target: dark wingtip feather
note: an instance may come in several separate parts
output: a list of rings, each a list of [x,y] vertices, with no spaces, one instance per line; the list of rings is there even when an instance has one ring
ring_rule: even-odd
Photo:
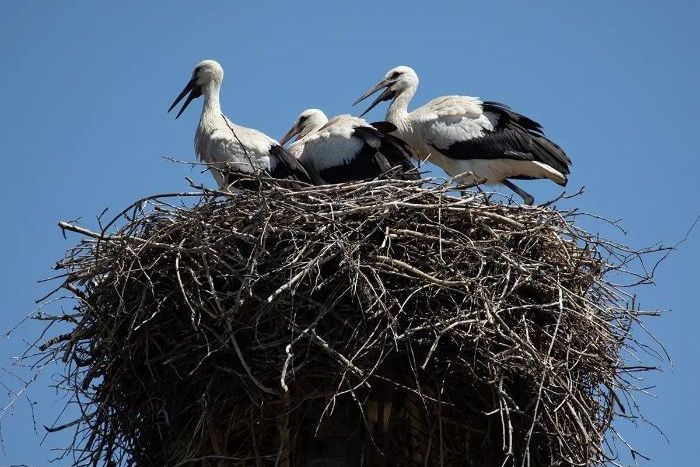
[[[536,160],[547,164],[564,175],[569,174],[572,161],[561,147],[546,137],[541,124],[523,115],[513,111],[507,105],[496,102],[490,101],[485,101],[482,108],[486,112],[490,112],[498,114],[501,118],[498,123],[498,128],[505,133],[512,130],[525,136],[531,140],[531,150],[532,154]]]
[[[484,112],[491,112],[499,114],[506,118],[505,120],[514,122],[530,132],[543,137],[543,130],[541,124],[523,115],[513,111],[510,107],[504,104],[492,101],[484,101],[482,104],[482,108]]]
[[[382,171],[391,170],[396,173],[395,177],[400,179],[409,180],[420,179],[420,175],[411,161],[413,152],[409,145],[399,138],[388,133],[379,128],[383,128],[389,131],[395,131],[396,126],[388,122],[380,122],[377,128],[372,123],[372,127],[364,126],[355,128],[354,134],[359,137],[364,139],[375,138],[380,141],[380,146],[374,153],[375,160],[380,167]],[[400,170],[393,170],[396,168]]]
[[[371,126],[375,128],[381,132],[386,134],[391,133],[397,130],[397,129],[396,125],[386,121],[377,121],[379,122],[374,122],[370,123]]]
[[[271,175],[277,178],[281,178],[292,179],[307,183],[312,183],[311,177],[304,166],[285,148],[278,144],[272,144],[269,150],[270,155],[277,158],[285,168],[284,172],[279,171],[276,173]]]

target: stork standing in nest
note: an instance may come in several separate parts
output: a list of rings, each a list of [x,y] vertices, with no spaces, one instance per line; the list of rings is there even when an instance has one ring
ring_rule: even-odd
[[[314,183],[319,184],[341,183],[375,178],[387,173],[392,177],[406,179],[418,179],[419,176],[411,161],[413,156],[411,148],[401,140],[389,134],[397,129],[393,124],[386,122],[368,123],[363,119],[346,115],[335,116],[329,120],[323,112],[317,109],[307,109],[300,114],[292,127],[279,141],[282,145],[297,135],[297,139],[290,147],[290,152],[296,156],[309,173]]]
[[[535,198],[514,184],[510,179],[548,179],[562,186],[566,186],[571,160],[560,147],[545,137],[541,125],[527,117],[512,111],[508,106],[496,102],[482,101],[475,97],[454,95],[439,97],[412,111],[408,112],[408,105],[417,89],[419,81],[416,72],[408,66],[400,66],[389,70],[385,77],[356,100],[357,104],[380,90],[384,90],[365,111],[362,116],[382,101],[392,100],[385,119],[397,127],[396,135],[411,145],[420,159],[432,161],[460,183],[472,184],[482,180],[489,184],[502,183],[521,197],[525,204],[532,204]]]
[[[200,160],[208,165],[213,176],[222,189],[226,189],[241,176],[256,177],[264,173],[274,178],[294,180],[309,182],[309,177],[302,165],[281,145],[272,138],[257,130],[238,125],[230,121],[222,112],[220,104],[220,90],[224,74],[223,69],[219,63],[213,60],[205,60],[197,64],[187,85],[169,108],[168,113],[187,95],[185,102],[177,114],[176,119],[181,115],[193,99],[204,96],[204,104],[195,138],[195,150]],[[237,186],[250,186],[250,178]]]

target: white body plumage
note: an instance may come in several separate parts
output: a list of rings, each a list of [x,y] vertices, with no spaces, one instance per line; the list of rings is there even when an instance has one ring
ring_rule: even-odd
[[[222,112],[220,104],[220,90],[223,79],[223,70],[218,62],[211,60],[204,60],[195,67],[191,80],[169,109],[170,110],[189,92],[189,96],[176,116],[179,117],[192,100],[200,96],[204,96],[204,105],[195,136],[195,152],[202,161],[208,165],[213,176],[222,189],[227,188],[237,175],[253,175],[264,172],[276,178],[297,179],[307,181],[308,177],[303,168],[293,157],[272,138],[257,130],[234,124]]]

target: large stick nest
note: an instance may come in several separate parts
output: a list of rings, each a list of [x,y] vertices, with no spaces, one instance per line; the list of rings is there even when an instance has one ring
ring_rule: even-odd
[[[59,264],[75,303],[73,313],[53,317],[71,329],[43,344],[44,358],[61,358],[67,364],[63,386],[72,391],[83,416],[58,428],[77,427],[72,452],[75,465],[319,465],[324,455],[316,440],[351,448],[342,454],[372,465],[605,465],[616,456],[609,444],[611,421],[626,408],[633,373],[646,368],[626,366],[620,352],[637,348],[629,329],[641,316],[622,286],[611,284],[611,277],[647,280],[629,273],[626,266],[640,254],[586,233],[575,225],[579,214],[546,207],[523,207],[493,203],[486,194],[455,198],[442,186],[421,187],[418,182],[379,180],[369,182],[293,190],[273,185],[254,191],[231,194],[204,192],[153,196],[134,204],[98,233],[65,222],[61,227],[81,234],[80,242]]]

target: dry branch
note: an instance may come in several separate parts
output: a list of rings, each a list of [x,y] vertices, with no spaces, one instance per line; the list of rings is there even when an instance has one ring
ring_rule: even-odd
[[[633,399],[635,374],[649,369],[648,365],[627,366],[620,353],[645,351],[631,338],[630,329],[646,313],[636,310],[626,289],[609,278],[646,283],[651,278],[628,269],[644,255],[578,229],[576,212],[495,204],[485,194],[456,199],[444,186],[421,187],[416,182],[379,180],[360,183],[293,190],[270,185],[257,192],[155,195],[137,202],[109,224],[110,231],[96,232],[64,222],[60,228],[81,235],[81,240],[58,265],[67,273],[64,288],[75,296],[71,333],[45,341],[42,358],[67,359],[64,386],[70,388],[82,412],[72,450],[76,465],[289,465],[315,435],[327,436],[334,416],[358,421],[352,434],[362,440],[364,465],[605,465],[615,458],[603,440],[624,401]]]

